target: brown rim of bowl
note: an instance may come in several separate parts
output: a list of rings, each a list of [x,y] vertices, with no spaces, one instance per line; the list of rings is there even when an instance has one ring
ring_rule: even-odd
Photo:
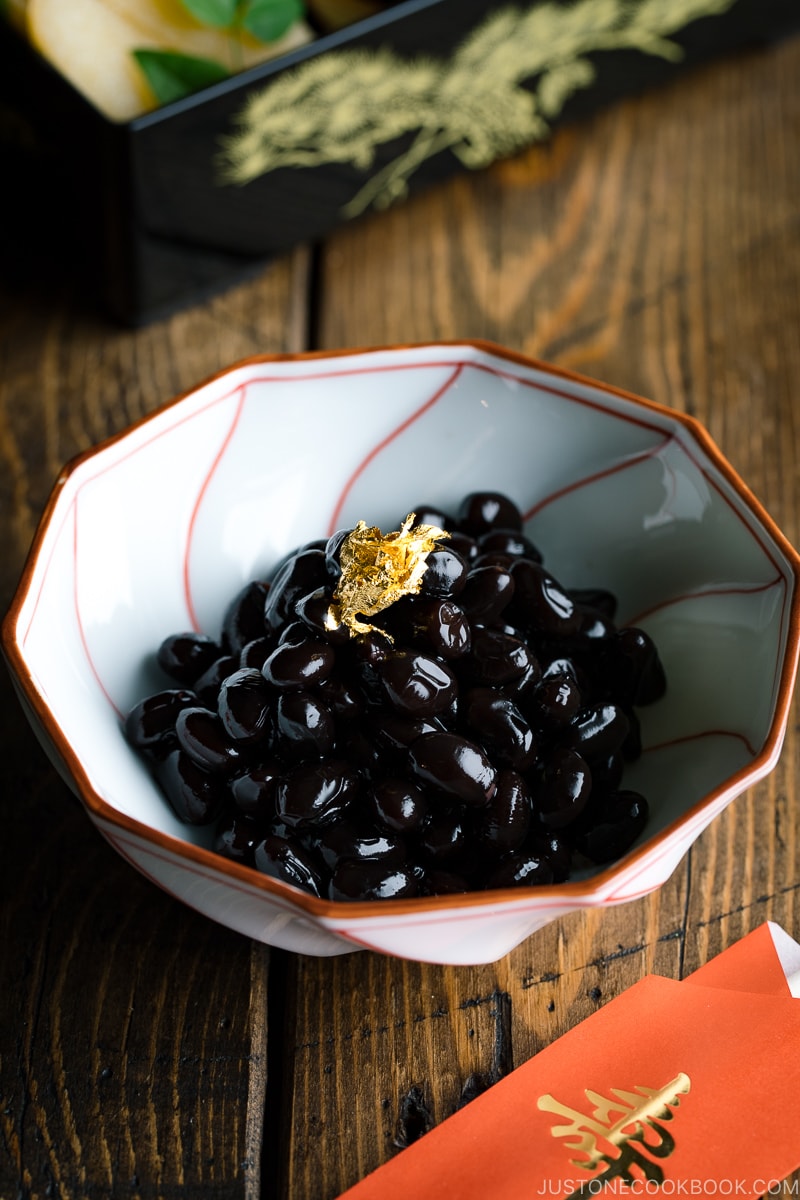
[[[43,729],[75,783],[80,798],[90,814],[151,844],[156,848],[281,899],[315,917],[335,918],[398,917],[406,914],[481,907],[487,904],[515,904],[535,898],[535,908],[555,906],[560,900],[573,907],[590,907],[622,871],[627,872],[667,843],[683,825],[697,818],[729,791],[731,799],[769,773],[782,745],[794,688],[800,642],[800,556],[724,455],[706,429],[696,418],[607,383],[524,355],[483,339],[456,339],[439,341],[248,356],[216,372],[162,404],[123,429],[70,459],[59,473],[40,518],[12,601],[1,626],[2,648],[9,667]],[[796,583],[789,601],[787,636],[772,719],[766,739],[754,759],[636,849],[584,880],[545,885],[393,900],[355,901],[325,901],[202,847],[161,832],[115,810],[94,790],[79,760],[36,687],[17,644],[17,623],[50,521],[67,480],[85,462],[218,379],[255,364],[310,361],[439,348],[464,347],[629,401],[684,427],[787,559]],[[656,890],[659,882],[640,893]]]

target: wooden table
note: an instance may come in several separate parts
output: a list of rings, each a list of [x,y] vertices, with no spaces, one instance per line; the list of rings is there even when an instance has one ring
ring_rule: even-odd
[[[262,1197],[328,1200],[647,972],[682,977],[768,917],[800,936],[798,787],[800,742],[792,719],[781,762],[770,778],[741,796],[707,831],[659,893],[625,907],[563,918],[490,967],[440,968],[358,953],[321,961],[269,950],[200,917],[156,890],[114,854],[46,763],[4,678],[2,682],[2,934],[0,938],[0,1194],[1,1200]],[[639,100],[627,101],[484,173],[460,177],[399,208],[343,229],[317,247],[300,248],[243,287],[136,333],[122,331],[79,309],[68,285],[46,292],[32,279],[0,293],[0,461],[2,602],[6,608],[55,474],[63,461],[230,362],[251,353],[467,337],[488,338],[609,381],[698,416],[792,541],[800,536],[800,39],[715,62]]]

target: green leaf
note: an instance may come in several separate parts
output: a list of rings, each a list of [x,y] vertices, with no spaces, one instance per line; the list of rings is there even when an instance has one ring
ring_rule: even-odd
[[[226,28],[232,25],[236,18],[240,0],[181,0],[182,5],[199,21],[204,24],[219,28]]]
[[[283,36],[296,21],[303,17],[304,11],[302,0],[250,0],[245,9],[242,25],[252,34],[261,41],[268,42],[276,41]]]
[[[177,52],[148,49],[137,49],[132,52],[159,104],[169,103],[229,77],[229,72],[224,66],[214,60],[186,55]]]

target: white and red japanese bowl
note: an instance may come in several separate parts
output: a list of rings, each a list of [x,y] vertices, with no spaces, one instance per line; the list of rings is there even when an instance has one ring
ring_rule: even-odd
[[[233,366],[68,464],[56,482],[3,628],[3,649],[25,711],[51,757],[109,843],[148,879],[205,915],[262,942],[307,954],[333,955],[361,948],[424,961],[459,964],[496,961],[543,925],[574,909],[611,906],[645,895],[664,883],[698,835],[735,797],[776,766],[787,723],[798,658],[800,558],[697,421],[680,413],[487,343],[462,342],[250,359]],[[620,861],[564,883],[457,895],[349,903],[316,898],[212,852],[209,833],[180,823],[121,733],[121,715],[153,688],[148,673],[155,648],[170,633],[191,628],[216,634],[230,598],[294,547],[362,519],[388,530],[415,503],[454,505],[470,491],[502,490],[517,503],[550,571],[567,587],[606,587],[619,597],[618,621],[646,628],[658,646],[668,680],[667,696],[641,712],[644,753],[629,769],[625,783],[647,795],[652,813],[646,831]]]

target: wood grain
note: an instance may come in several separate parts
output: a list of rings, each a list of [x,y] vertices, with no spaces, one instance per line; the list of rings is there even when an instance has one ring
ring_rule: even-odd
[[[475,178],[464,176],[394,212],[340,232],[322,249],[317,333],[323,346],[484,336],[601,378],[700,417],[790,538],[798,529],[796,380],[800,371],[800,223],[797,205],[800,163],[792,133],[800,120],[800,44],[796,41],[725,61],[558,134],[552,142]],[[796,934],[797,739],[793,721],[780,767],[767,781],[745,794],[710,828],[664,888],[646,900],[601,913],[576,914],[542,931],[492,967],[450,969],[380,960],[367,952],[334,960],[292,962],[292,1071],[286,1084],[289,1151],[282,1194],[327,1200],[396,1152],[404,1100],[416,1089],[434,1123],[455,1110],[475,1076],[490,1081],[525,1059],[650,970],[679,978],[769,916]]]
[[[575,914],[541,931],[495,965],[456,969],[385,959],[368,952],[321,960],[268,951],[202,919],[146,883],[105,846],[36,746],[6,681],[0,681],[0,820],[0,1200],[209,1198],[328,1200],[650,970],[679,978],[768,916],[800,935],[796,902],[798,736],[794,712],[781,762],[771,777],[739,798],[704,835],[666,885],[648,899],[600,913]],[[800,155],[800,42],[795,40],[716,64],[559,133],[551,142],[482,174],[464,175],[402,207],[343,229],[315,252],[298,251],[243,287],[140,332],[121,332],[79,307],[70,285],[0,287],[0,598],[7,605],[55,474],[66,459],[230,362],[248,353],[482,336],[608,380],[699,416],[790,538],[800,533],[796,380],[800,375]]]
[[[107,1198],[232,1197],[255,1200],[261,1195],[261,1148],[266,1087],[268,952],[174,902],[123,863],[101,839],[75,800],[45,762],[4,677],[0,683],[2,764],[2,912],[0,916],[0,1197],[4,1200]],[[48,297],[31,292],[0,295],[0,503],[10,519],[3,522],[0,586],[6,610],[37,518],[62,462],[222,367],[247,354],[298,349],[306,342],[308,253],[298,252],[243,289],[138,333],[120,332],[84,311],[71,311],[69,292]]]

